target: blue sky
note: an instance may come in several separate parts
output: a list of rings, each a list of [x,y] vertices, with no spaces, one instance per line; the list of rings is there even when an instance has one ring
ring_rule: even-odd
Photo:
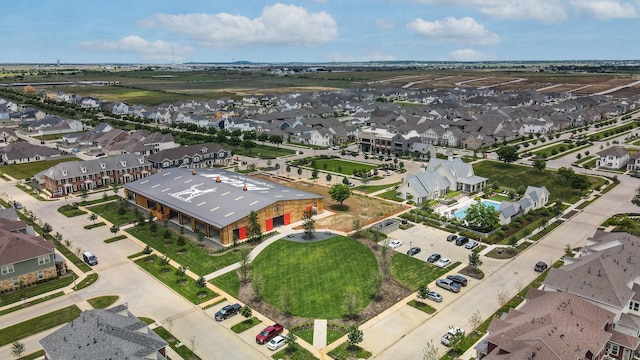
[[[59,59],[62,63],[158,63],[251,61],[256,62],[324,62],[400,60],[435,61],[584,60],[640,60],[640,0],[294,0],[279,2],[248,0],[116,0],[100,1],[74,0],[13,0],[9,6],[6,2],[0,15],[0,63],[53,63]]]

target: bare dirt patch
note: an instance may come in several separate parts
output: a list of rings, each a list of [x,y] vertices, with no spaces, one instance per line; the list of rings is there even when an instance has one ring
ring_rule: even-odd
[[[336,206],[339,205],[333,201],[328,193],[329,188],[323,185],[313,183],[278,181],[267,176],[257,175],[257,177],[270,182],[277,182],[281,185],[306,191],[321,195],[325,197],[324,205],[326,210],[334,212],[334,215],[316,220],[316,228],[323,229],[330,229],[345,232],[351,232],[354,228],[354,221],[358,220],[362,226],[371,224],[398,213],[408,208],[404,205],[355,193],[343,203],[343,207]]]

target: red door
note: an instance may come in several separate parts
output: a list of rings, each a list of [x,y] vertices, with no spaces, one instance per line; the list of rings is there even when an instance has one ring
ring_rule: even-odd
[[[247,232],[246,227],[243,227],[239,228],[239,239],[241,240],[246,238],[247,236]]]
[[[286,213],[285,215],[284,213],[284,225],[289,225],[291,221],[290,220],[290,213]]]
[[[273,228],[273,219],[271,218],[267,219],[266,220],[266,228],[265,226],[266,231],[271,231]]]

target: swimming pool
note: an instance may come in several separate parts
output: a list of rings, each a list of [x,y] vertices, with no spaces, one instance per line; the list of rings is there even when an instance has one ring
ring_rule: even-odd
[[[467,209],[469,209],[470,205],[467,205],[463,207],[452,212],[452,215],[460,219],[464,219],[466,217],[466,213]],[[495,210],[499,210],[500,204],[499,202],[488,200],[483,200],[485,199],[481,200],[480,201],[486,206],[490,206],[494,208]]]

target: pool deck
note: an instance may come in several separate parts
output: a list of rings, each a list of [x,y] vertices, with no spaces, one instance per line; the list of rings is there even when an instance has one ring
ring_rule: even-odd
[[[466,196],[459,199],[454,205],[448,206],[440,206],[433,210],[442,216],[450,218],[454,216],[453,213],[472,204],[477,201],[472,198]],[[488,199],[483,199],[481,200],[494,202],[499,204],[500,202]]]

